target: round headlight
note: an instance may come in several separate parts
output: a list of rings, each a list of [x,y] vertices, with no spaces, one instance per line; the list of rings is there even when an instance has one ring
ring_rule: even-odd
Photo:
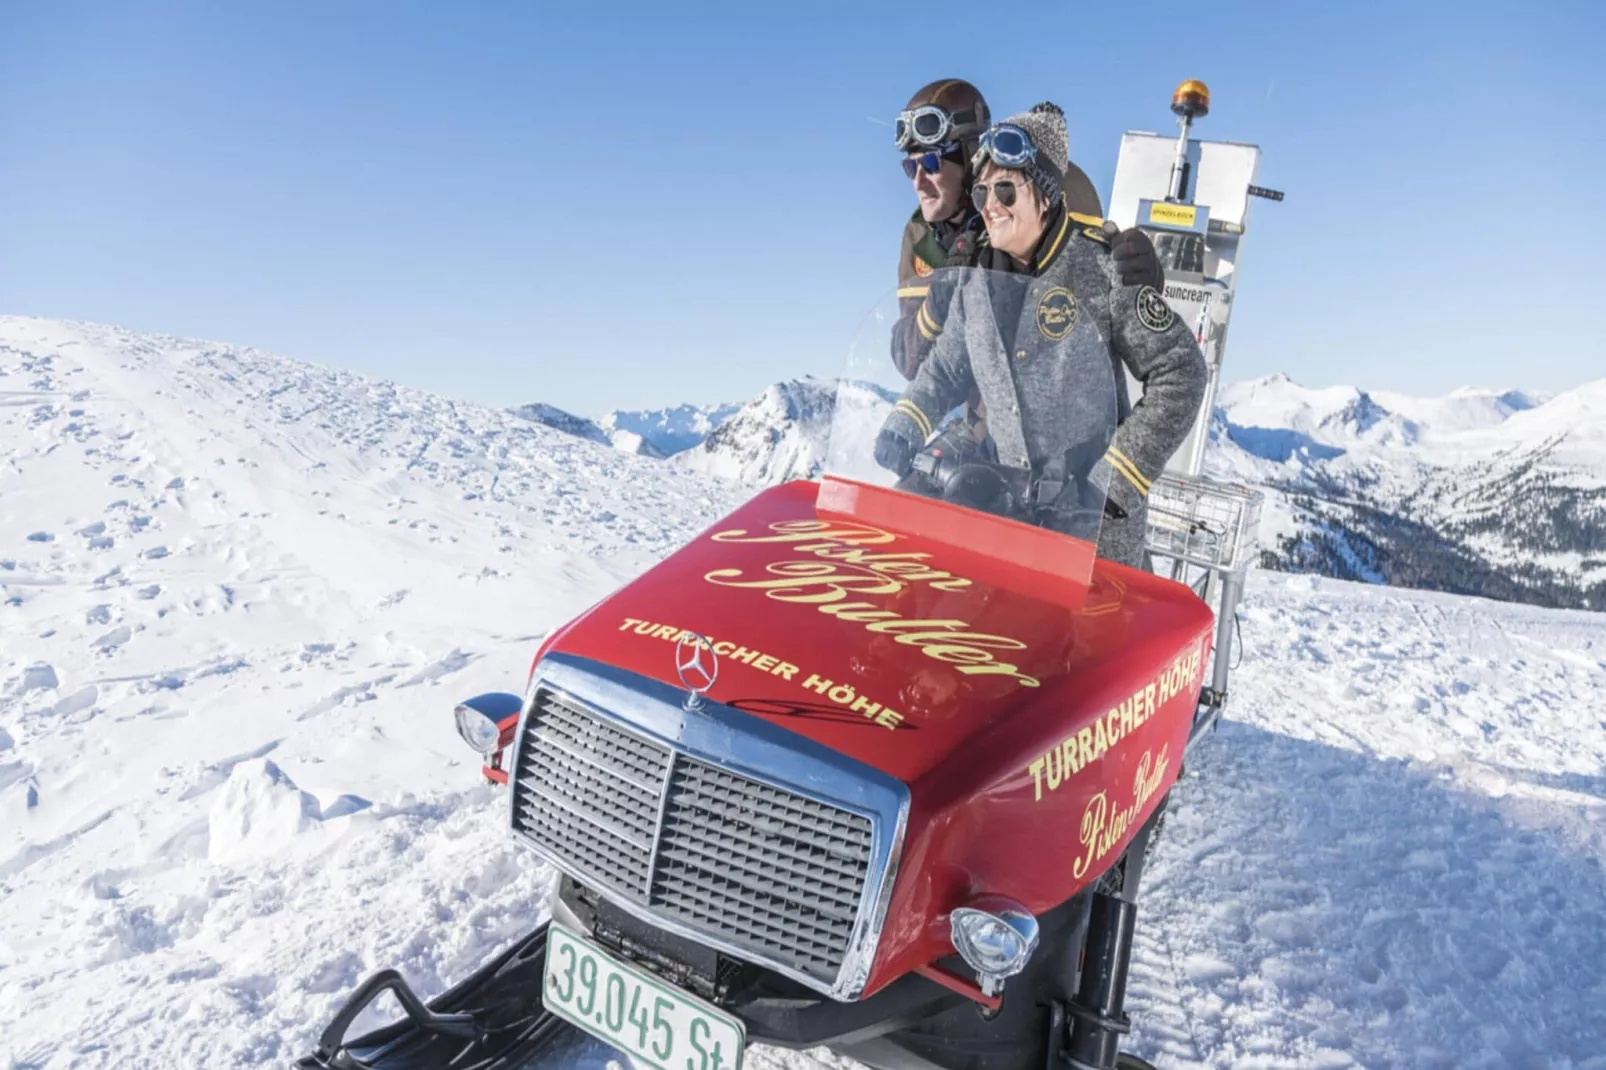
[[[1017,974],[1025,967],[1038,942],[1039,932],[1036,919],[1022,907],[1012,902],[994,898],[955,910],[951,915],[951,932],[954,946],[964,960],[982,977],[998,980]]]
[[[500,729],[497,722],[485,714],[465,703],[457,706],[454,711],[459,735],[472,749],[483,755],[489,756],[498,750],[500,745]]]

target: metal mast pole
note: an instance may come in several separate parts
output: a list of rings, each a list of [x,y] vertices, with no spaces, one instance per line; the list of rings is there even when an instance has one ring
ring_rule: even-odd
[[[1180,112],[1178,123],[1180,130],[1171,175],[1167,200],[1176,203],[1185,203],[1187,199],[1188,171],[1187,156],[1193,117],[1192,109]]]
[[[1209,114],[1210,100],[1208,87],[1201,81],[1190,79],[1177,86],[1170,108],[1178,117],[1179,133],[1171,174],[1167,201],[1180,204],[1191,203],[1189,188],[1190,167],[1187,161],[1193,120]],[[1202,410],[1206,431],[1195,439],[1186,462],[1188,475],[1196,477],[1201,474],[1210,416],[1217,391],[1220,363],[1219,345],[1212,345],[1206,357],[1209,374]],[[1205,346],[1204,333],[1210,322],[1208,314],[1211,301],[1208,293],[1201,311],[1196,334],[1202,350]]]

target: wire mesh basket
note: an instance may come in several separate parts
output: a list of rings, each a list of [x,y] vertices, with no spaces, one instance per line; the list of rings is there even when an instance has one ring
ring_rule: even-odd
[[[1255,553],[1263,493],[1244,486],[1221,483],[1200,477],[1183,477],[1166,474],[1154,481],[1149,494],[1147,545],[1151,553],[1197,565],[1230,572],[1249,566]]]

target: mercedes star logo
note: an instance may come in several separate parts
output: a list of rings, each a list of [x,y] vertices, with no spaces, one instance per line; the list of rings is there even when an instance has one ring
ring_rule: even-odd
[[[677,674],[684,687],[691,693],[687,704],[689,708],[694,709],[701,703],[701,696],[707,693],[715,683],[718,673],[718,656],[714,649],[712,641],[702,635],[687,632],[682,635],[675,649]]]

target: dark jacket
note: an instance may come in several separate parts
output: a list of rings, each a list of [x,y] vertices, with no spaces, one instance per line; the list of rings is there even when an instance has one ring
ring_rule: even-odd
[[[1023,264],[991,248],[981,263],[993,271],[935,275],[918,316],[936,327],[931,348],[887,424],[910,441],[924,441],[936,419],[978,390],[989,413],[988,425],[1002,464],[1037,470],[1115,424],[1114,435],[1091,475],[1125,516],[1105,520],[1099,539],[1100,556],[1138,566],[1143,562],[1147,491],[1193,426],[1206,387],[1207,367],[1190,329],[1177,318],[1154,287],[1122,285],[1103,230],[1058,209],[1030,262]],[[1143,396],[1135,405],[1127,396],[1125,370],[1143,385]]]
[[[892,354],[895,365],[906,379],[912,379],[936,336],[935,323],[922,324],[918,318],[933,272],[951,264],[972,264],[986,244],[986,233],[979,216],[970,205],[967,182],[963,214],[959,220],[928,224],[918,209],[911,216],[904,229],[898,264],[899,319],[893,331]],[[1069,165],[1062,185],[1065,206],[1072,212],[1096,221],[1102,216],[1102,206],[1089,178],[1075,163]]]
[[[912,379],[931,342],[921,328],[918,317],[921,306],[929,290],[929,280],[935,271],[947,267],[951,256],[960,263],[968,259],[977,243],[986,241],[980,215],[970,208],[967,200],[966,211],[959,220],[928,224],[917,208],[905,227],[898,265],[898,289],[899,319],[894,329],[892,354],[895,365],[906,379]]]

